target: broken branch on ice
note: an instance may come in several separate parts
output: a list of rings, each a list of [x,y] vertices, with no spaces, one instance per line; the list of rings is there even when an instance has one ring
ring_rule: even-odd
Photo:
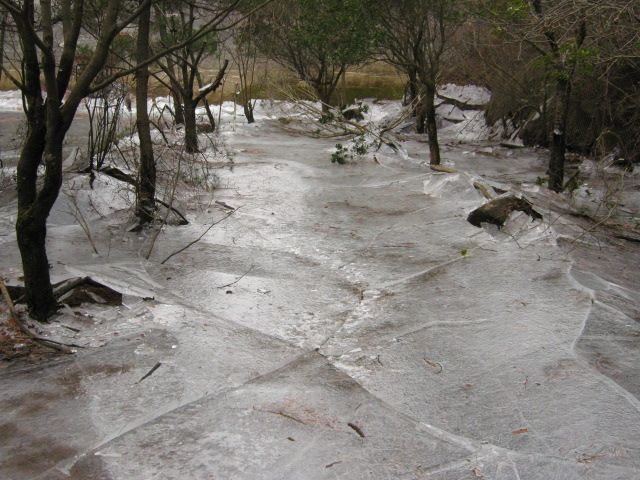
[[[140,383],[144,380],[152,375],[162,364],[161,362],[157,362],[144,376],[139,379],[136,383]]]

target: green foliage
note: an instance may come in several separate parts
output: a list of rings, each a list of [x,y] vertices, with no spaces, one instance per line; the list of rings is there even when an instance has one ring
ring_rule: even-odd
[[[373,20],[369,10],[370,4],[365,0],[280,0],[259,11],[252,20],[252,34],[260,50],[269,57],[298,75],[300,79],[309,83],[324,102],[328,102],[348,66],[359,64],[367,59],[373,49]]]
[[[364,7],[364,2],[357,0],[297,0],[297,15],[289,33],[289,38],[293,47],[325,59],[325,61],[339,65],[360,63],[366,56],[370,47],[370,38],[369,34],[371,26],[368,20],[370,16]]]
[[[524,0],[510,0],[507,2],[505,14],[512,20],[522,20],[528,16],[531,8],[528,1]]]
[[[346,147],[339,143],[335,145],[336,151],[332,153],[331,158],[331,163],[336,163],[341,165],[346,164],[349,159],[353,159],[353,155],[349,151]]]
[[[339,143],[335,147],[336,150],[331,154],[331,162],[342,165],[354,160],[355,158],[365,156],[369,151],[369,149],[376,145],[374,142],[368,142],[366,137],[364,134],[354,138],[351,146],[345,146]]]

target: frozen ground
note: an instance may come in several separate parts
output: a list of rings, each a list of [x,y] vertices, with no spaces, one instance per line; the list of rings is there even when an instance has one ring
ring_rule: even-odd
[[[226,123],[224,138],[234,162],[216,170],[218,186],[212,197],[204,191],[197,205],[185,202],[191,225],[164,228],[148,261],[142,260],[151,238],[126,232],[128,195],[107,179],[99,179],[100,195],[77,183],[86,204],[104,205],[104,192],[117,199],[89,219],[99,255],[95,255],[67,205],[60,201],[51,220],[48,247],[55,277],[85,274],[126,293],[123,307],[81,307],[66,309],[49,331],[90,347],[43,365],[10,364],[0,369],[0,479],[355,479],[640,480],[640,284],[638,244],[591,231],[584,219],[569,215],[564,200],[535,186],[536,178],[544,175],[544,152],[505,149],[488,143],[462,144],[454,128],[444,135],[444,160],[465,173],[455,175],[432,172],[427,166],[427,144],[409,135],[404,156],[381,152],[376,163],[365,159],[339,167],[328,162],[335,140],[313,139],[284,132],[281,123],[261,112],[256,126]],[[511,222],[505,233],[475,228],[465,221],[468,213],[485,201],[471,185],[470,177],[527,195],[546,218],[542,224]],[[16,205],[8,200],[0,209],[0,266],[13,281],[21,274],[12,229]],[[229,212],[213,199],[240,209],[189,249],[160,266],[161,261]],[[380,119],[396,106],[374,106],[370,116]],[[152,376],[139,380],[160,362]]]

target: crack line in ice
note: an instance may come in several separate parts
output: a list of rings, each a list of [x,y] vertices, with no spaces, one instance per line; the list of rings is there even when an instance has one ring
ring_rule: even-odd
[[[589,295],[591,300],[590,305],[584,317],[580,331],[573,341],[571,347],[571,352],[579,363],[586,368],[603,383],[611,387],[613,391],[628,402],[630,406],[640,413],[640,401],[636,396],[614,380],[601,372],[580,354],[577,347],[578,343],[582,339],[587,327],[589,320],[592,316],[596,295],[596,291],[580,283],[576,277],[572,273],[575,266],[575,261],[574,259],[568,273],[569,277],[576,287]]]

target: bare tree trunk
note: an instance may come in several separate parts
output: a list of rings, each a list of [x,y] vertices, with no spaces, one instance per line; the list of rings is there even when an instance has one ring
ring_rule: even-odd
[[[255,122],[255,121],[252,104],[251,105],[251,100],[247,101],[249,102],[243,103],[243,110],[248,123],[249,124],[251,124]]]
[[[558,78],[556,82],[556,89],[554,101],[553,126],[550,136],[549,184],[550,189],[557,192],[561,192],[564,187],[564,170],[566,147],[566,130],[570,99],[571,95],[571,85],[569,81],[563,78]]]
[[[439,165],[441,162],[436,120],[435,99],[436,89],[434,85],[427,84],[425,87],[424,108],[426,116],[426,128],[428,136],[430,155],[430,165]]]
[[[182,100],[180,96],[176,91],[172,89],[172,94],[174,106],[174,116],[175,124],[179,125],[183,125],[185,123],[184,114],[184,110],[182,104]]]
[[[184,102],[185,126],[185,151],[188,153],[197,153],[199,149],[197,133],[196,112],[196,104],[194,104],[193,100],[185,97]]]
[[[185,121],[184,118],[184,112],[182,102],[182,97],[180,93],[180,86],[174,81],[175,77],[175,65],[171,55],[167,55],[166,59],[167,63],[167,67],[172,74],[169,79],[171,87],[171,94],[173,99],[174,107],[174,118],[175,124],[179,125],[183,125]]]
[[[321,106],[322,110],[322,113],[325,114],[329,112],[330,111],[331,103],[331,95],[326,93],[327,92],[320,91],[319,93],[318,91],[319,98],[322,104]]]
[[[27,136],[21,154],[18,166],[18,215],[16,223],[16,229],[17,241],[21,256],[25,286],[26,300],[31,316],[40,321],[45,321],[56,311],[57,307],[50,279],[49,264],[46,252],[46,222],[50,208],[43,207],[37,204],[35,188],[37,176],[37,170],[44,153],[45,145],[46,129],[44,121],[44,106],[36,107],[29,115]]]
[[[408,80],[405,88],[405,92],[403,100],[403,105],[406,106],[410,105],[415,102],[418,95],[418,89],[417,70],[414,68],[410,68],[407,70]],[[418,106],[414,104],[412,115],[416,116]]]
[[[149,223],[153,220],[155,207],[156,168],[150,129],[150,123],[147,108],[149,70],[147,65],[136,71],[136,122],[140,144],[140,159],[137,191],[136,214],[141,224]],[[144,62],[149,56],[150,6],[147,6],[141,14],[138,20],[138,26],[136,50],[136,59],[138,63]],[[140,0],[141,5],[145,0]]]
[[[0,29],[0,79],[2,79],[3,70],[2,69],[4,62],[4,46],[5,42],[6,22],[6,17],[4,17],[1,22]]]
[[[425,134],[426,119],[426,115],[425,100],[423,97],[416,106],[416,132],[419,134]]]

